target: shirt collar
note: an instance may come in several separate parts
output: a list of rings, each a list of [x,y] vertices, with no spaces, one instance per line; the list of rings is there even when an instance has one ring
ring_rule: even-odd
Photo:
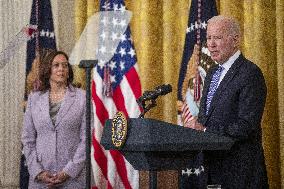
[[[239,49],[234,55],[229,58],[226,62],[221,65],[223,68],[224,66],[224,69],[228,71],[231,66],[232,66],[235,61],[240,55],[241,53]]]

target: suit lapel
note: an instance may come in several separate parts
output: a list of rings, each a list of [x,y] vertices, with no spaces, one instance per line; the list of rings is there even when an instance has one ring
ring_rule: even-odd
[[[230,82],[234,77],[238,71],[239,69],[239,68],[243,62],[244,56],[241,54],[234,63],[228,71],[223,79],[219,85],[219,86],[216,91],[212,100],[208,114],[208,118],[209,117],[211,113],[217,105],[218,100],[221,96],[222,98],[222,92],[226,90],[226,88]]]
[[[71,86],[67,88],[66,94],[64,98],[63,102],[56,117],[55,127],[59,126],[58,125],[66,114],[68,113],[68,111],[74,102],[75,100],[75,89]]]
[[[53,126],[49,111],[49,91],[44,92],[46,93],[41,94],[40,99],[38,102],[38,104],[40,111],[39,115],[43,117],[40,118],[45,121],[43,122],[47,122],[48,125],[52,127]]]

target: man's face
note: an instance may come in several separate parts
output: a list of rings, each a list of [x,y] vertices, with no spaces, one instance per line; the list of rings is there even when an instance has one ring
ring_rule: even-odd
[[[212,60],[216,61],[217,63],[222,64],[228,60],[237,50],[238,36],[234,36],[234,35],[229,33],[229,31],[224,23],[219,22],[215,22],[213,23],[209,23],[207,29],[207,45],[208,49],[210,52]]]

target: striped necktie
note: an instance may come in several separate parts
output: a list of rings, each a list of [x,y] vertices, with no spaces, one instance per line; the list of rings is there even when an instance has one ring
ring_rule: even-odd
[[[210,84],[209,91],[207,95],[206,108],[206,115],[208,115],[209,110],[211,102],[216,91],[218,87],[218,83],[222,72],[224,68],[225,67],[219,66],[215,73],[214,73]]]

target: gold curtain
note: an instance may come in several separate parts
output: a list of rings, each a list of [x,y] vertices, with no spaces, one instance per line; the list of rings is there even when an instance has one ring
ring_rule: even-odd
[[[243,34],[243,38],[241,48],[246,57],[258,65],[263,71],[268,89],[268,95],[262,124],[263,132],[263,141],[270,188],[281,188],[284,184],[284,170],[281,166],[284,162],[284,102],[282,99],[284,95],[284,12],[284,4],[283,0],[217,0],[218,10],[220,14],[228,15],[235,18],[241,23],[241,27]],[[177,83],[182,55],[188,18],[189,7],[191,2],[190,0],[125,0],[127,9],[133,12],[133,15],[130,26],[135,48],[137,53],[139,72],[143,91],[151,89],[160,84],[167,83],[173,85],[173,92],[157,100],[158,106],[149,112],[147,117],[162,120],[176,124],[176,105]],[[91,14],[98,10],[99,0],[75,0],[76,34],[78,38],[83,29],[87,19]],[[158,188],[177,188],[177,177],[176,172],[161,172],[158,176]],[[147,179],[147,174],[141,171],[140,188],[148,188]],[[75,78],[82,78],[79,72]]]
[[[99,4],[98,0],[75,0],[74,6],[75,16],[75,34],[76,40],[78,40],[82,31],[83,31],[89,17],[93,15],[95,12],[99,10]],[[76,66],[73,66],[74,76],[74,83],[77,85],[82,86],[85,90],[85,72],[84,70],[79,68],[78,65],[74,65]]]

